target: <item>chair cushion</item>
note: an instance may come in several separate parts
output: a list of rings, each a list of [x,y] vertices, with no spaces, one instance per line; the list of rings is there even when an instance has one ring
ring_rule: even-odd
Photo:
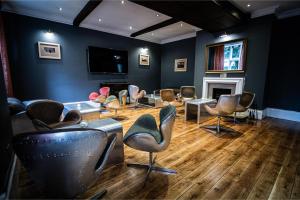
[[[152,115],[148,114],[144,114],[146,115],[142,115],[129,129],[124,137],[124,141],[128,138],[135,134],[144,133],[149,134],[154,137],[158,144],[159,143],[162,141],[162,137],[160,132],[157,127],[157,125],[155,119]]]

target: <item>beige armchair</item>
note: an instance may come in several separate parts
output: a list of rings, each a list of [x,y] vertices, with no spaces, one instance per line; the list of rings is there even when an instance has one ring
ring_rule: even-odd
[[[235,111],[237,106],[240,99],[240,95],[221,95],[218,101],[216,106],[214,107],[213,108],[207,105],[204,105],[204,106],[208,113],[212,115],[217,117],[217,125],[203,126],[201,127],[211,131],[216,134],[220,134],[221,131],[234,133],[233,132],[235,131],[231,129],[220,125],[220,121],[222,116],[227,116],[233,114]]]

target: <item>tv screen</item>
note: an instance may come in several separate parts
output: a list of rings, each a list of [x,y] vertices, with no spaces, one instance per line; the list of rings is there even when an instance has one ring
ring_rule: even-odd
[[[126,51],[116,50],[104,48],[95,47],[89,46],[88,49],[88,60],[89,72],[94,73],[108,73],[123,74],[127,74],[128,72],[128,52]]]

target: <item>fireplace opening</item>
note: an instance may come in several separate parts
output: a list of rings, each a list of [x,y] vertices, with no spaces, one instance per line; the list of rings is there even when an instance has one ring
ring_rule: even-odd
[[[212,98],[218,100],[221,95],[226,94],[231,94],[231,89],[219,88],[213,88],[213,91]]]

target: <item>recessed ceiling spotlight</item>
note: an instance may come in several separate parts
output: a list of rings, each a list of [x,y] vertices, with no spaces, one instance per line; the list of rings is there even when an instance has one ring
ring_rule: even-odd
[[[61,8],[60,6],[59,11],[62,11],[62,7]]]
[[[129,26],[129,29],[132,30],[132,26]]]
[[[151,33],[152,37],[154,34],[155,33]]]
[[[247,7],[251,7],[251,3],[250,5],[248,2]]]
[[[180,26],[183,27],[183,24],[181,22]]]
[[[100,18],[97,20],[100,22],[103,20]]]
[[[161,15],[157,14],[155,15],[158,17]]]
[[[126,2],[123,0],[121,0],[121,4],[124,4]]]

